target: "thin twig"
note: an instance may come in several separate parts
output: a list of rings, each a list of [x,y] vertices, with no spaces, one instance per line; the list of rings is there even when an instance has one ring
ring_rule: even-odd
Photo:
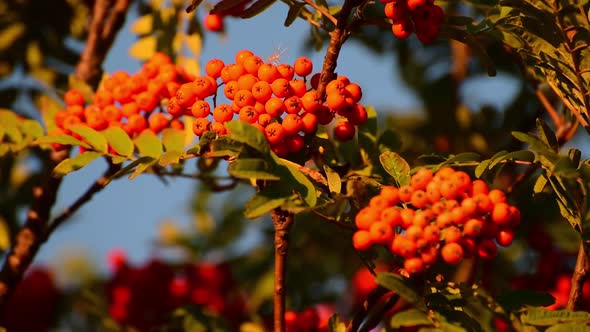
[[[547,98],[544,93],[540,87],[539,86],[536,90],[536,95],[539,100],[551,118],[555,125],[558,131],[563,125],[563,121],[551,103]]]
[[[569,310],[575,311],[580,309],[584,297],[583,290],[583,286],[586,280],[590,279],[590,242],[582,240],[579,249],[578,254],[571,281],[571,287],[566,308]]]
[[[335,218],[331,216],[326,215],[320,212],[316,209],[311,209],[310,211],[314,214],[326,221],[327,221],[335,225],[348,231],[355,231],[356,229],[355,227],[349,224],[346,224],[339,221]]]
[[[285,332],[285,287],[287,255],[289,244],[289,232],[294,221],[294,215],[291,213],[280,209],[276,209],[271,212],[271,214],[275,231],[274,241],[275,255],[275,269],[274,274],[275,278],[274,285],[274,332]]]
[[[106,187],[109,179],[121,169],[121,164],[115,164],[109,161],[108,168],[101,177],[96,180],[78,199],[62,212],[59,216],[54,219],[45,232],[44,241],[46,241],[52,233],[70,217],[81,208],[80,207],[92,199],[92,197]]]
[[[315,9],[324,16],[329,19],[332,23],[336,25],[337,23],[337,19],[331,14],[329,12],[326,8],[319,6],[314,2],[311,0],[304,0],[304,2],[310,6]]]

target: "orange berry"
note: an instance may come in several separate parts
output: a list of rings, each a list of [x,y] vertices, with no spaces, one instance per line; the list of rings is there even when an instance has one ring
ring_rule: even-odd
[[[353,246],[356,250],[362,251],[366,250],[370,248],[372,244],[370,232],[366,230],[359,230],[354,233],[352,238]]]
[[[391,186],[382,186],[380,191],[380,195],[387,199],[387,200],[390,206],[395,205],[399,202],[399,190],[397,187]]]
[[[322,103],[322,101],[321,97],[318,92],[314,90],[311,90],[307,92],[301,97],[300,96],[301,105],[304,110],[311,113],[315,113],[320,107]]]
[[[424,264],[423,260],[419,257],[411,257],[413,258],[409,258],[404,261],[404,269],[410,274],[416,274],[420,273],[424,271]]]
[[[346,106],[346,102],[344,94],[336,93],[328,93],[326,99],[326,104],[331,110],[335,110],[342,109]]]
[[[230,105],[225,104],[221,104],[214,108],[213,113],[213,117],[218,123],[222,123],[222,124],[229,121],[233,118],[233,112]]]
[[[242,107],[239,112],[239,116],[240,120],[250,123],[255,123],[258,119],[258,114],[253,106],[249,105],[245,105],[247,106]]]
[[[217,122],[212,122],[210,125],[210,126],[209,130],[217,134],[218,135],[223,135],[227,133],[227,129],[225,127],[223,123]]]
[[[289,81],[283,78],[278,78],[272,82],[271,86],[273,94],[277,97],[282,98],[290,96],[291,94],[289,83]]]
[[[394,236],[394,232],[391,226],[383,222],[375,222],[370,226],[369,231],[372,243],[383,244],[388,244],[392,241]]]
[[[258,81],[253,85],[251,89],[253,97],[258,101],[262,102],[266,102],[268,100],[272,97],[272,90],[271,86],[268,82],[264,81]]]
[[[489,189],[487,183],[481,179],[477,179],[472,182],[471,195],[471,196],[475,196],[480,193],[488,195],[487,194],[489,193]]]
[[[370,226],[375,222],[379,221],[380,212],[373,208],[369,207],[365,207],[358,212],[355,217],[355,224],[359,230],[360,229],[369,230]]]
[[[209,103],[203,100],[198,100],[192,105],[191,110],[192,115],[196,118],[203,118],[207,117],[210,113],[210,107]]]
[[[326,93],[327,95],[332,94],[337,94],[344,95],[344,89],[346,85],[342,80],[335,79],[335,80],[330,81],[326,86]]]
[[[298,97],[303,97],[307,91],[306,83],[302,80],[296,79],[294,80],[290,80],[289,83],[289,87],[291,94],[292,94]]]
[[[401,187],[400,187],[398,192],[398,196],[401,202],[410,202],[414,189],[411,185],[405,185]]]
[[[510,207],[511,206],[506,203],[498,203],[493,205],[493,208],[491,214],[491,220],[495,223],[500,226],[507,226],[511,224],[512,219]]]
[[[235,64],[242,65],[248,57],[254,56],[254,54],[252,51],[244,49],[237,52],[235,58]]]
[[[416,190],[412,193],[411,197],[410,202],[415,208],[420,209],[425,208],[428,202],[428,199],[425,192],[422,190]]]
[[[235,96],[235,95],[239,90],[237,81],[232,80],[227,82],[226,81],[224,88],[224,96],[230,100],[234,100]]]
[[[205,71],[207,75],[216,79],[220,77],[221,76],[221,72],[224,66],[225,66],[224,62],[220,59],[212,59],[207,62],[207,63],[205,67]]]
[[[463,259],[464,253],[463,249],[460,244],[453,242],[452,243],[448,243],[443,246],[441,250],[441,256],[446,263],[451,264],[456,264],[460,263]]]
[[[306,134],[314,134],[317,130],[317,126],[318,122],[317,117],[315,114],[305,112],[301,115],[302,125],[301,131]]]
[[[423,233],[423,238],[429,243],[433,243],[431,244],[437,243],[439,242],[441,234],[440,228],[436,225],[432,224],[425,226]]]
[[[284,118],[282,122],[282,125],[285,130],[286,134],[295,134],[299,132],[301,130],[302,126],[302,122],[300,117],[296,114],[287,114]]]
[[[313,70],[313,64],[311,60],[308,58],[303,56],[296,59],[296,60],[293,67],[296,74],[300,76],[304,77],[310,74]]]
[[[245,74],[240,77],[237,82],[238,84],[238,88],[241,89],[247,90],[251,90],[255,83],[259,81],[257,77],[251,74]]]
[[[346,97],[347,97],[351,98],[353,103],[355,103],[359,102],[362,97],[362,92],[361,88],[358,84],[352,83],[349,84],[344,87]]]
[[[259,114],[258,119],[258,123],[263,127],[265,127],[272,122],[272,118],[269,114],[265,113],[261,113],[263,114]]]
[[[192,106],[196,99],[195,87],[193,83],[184,83],[186,84],[182,84],[176,93],[176,97],[178,101],[179,106],[183,107],[181,108],[186,108]]]
[[[401,39],[405,39],[409,37],[414,31],[414,27],[412,22],[410,19],[404,18],[400,18],[399,20],[394,22],[392,25],[392,32],[397,38]]]
[[[245,58],[242,64],[247,73],[254,75],[257,75],[258,71],[260,67],[264,62],[260,57],[255,55],[252,55]]]
[[[484,259],[490,259],[494,258],[497,254],[498,250],[497,246],[493,241],[489,239],[485,239],[480,242],[477,246],[477,250],[478,256]]]
[[[222,31],[224,27],[223,20],[223,16],[222,16],[218,14],[206,14],[203,20],[203,25],[208,31],[217,32]]]
[[[266,101],[265,106],[266,113],[267,113],[273,117],[276,118],[280,117],[284,112],[285,110],[285,106],[283,100],[279,98],[275,97],[271,97],[270,99]]]
[[[334,136],[337,140],[341,142],[345,142],[350,140],[353,139],[356,133],[356,129],[354,125],[347,121],[340,121],[334,128]]]
[[[443,236],[443,240],[447,243],[458,242],[461,240],[462,236],[461,230],[458,227],[454,226],[445,227],[442,231]]]
[[[270,144],[276,144],[280,142],[286,134],[284,129],[282,125],[281,124],[277,122],[273,122],[273,123],[268,124],[265,128],[266,137]]]
[[[151,93],[146,91],[138,94],[135,98],[135,102],[139,108],[140,109],[148,113],[152,112],[158,105],[159,103],[158,99]],[[193,104],[191,103],[190,102],[189,106]],[[178,99],[177,102],[179,102]]]
[[[489,191],[488,196],[490,198],[491,202],[495,204],[500,203],[506,203],[506,199],[507,200],[505,195],[504,192],[498,189],[493,189]]]
[[[248,105],[253,106],[254,105],[256,101],[249,90],[240,90],[235,93],[234,100],[237,106],[241,108]]]
[[[301,151],[305,145],[305,143],[304,139],[300,135],[294,134],[292,135],[287,135],[283,138],[284,144],[286,148],[289,153],[297,153]]]
[[[298,114],[299,112],[302,108],[301,102],[299,97],[295,96],[292,96],[285,99],[284,102],[285,107],[285,111],[290,114]]]
[[[66,92],[66,93],[64,97],[64,101],[68,106],[77,105],[83,106],[84,104],[84,97],[81,91],[80,91],[76,89],[71,89]]]
[[[264,64],[263,64],[259,67],[257,75],[260,80],[265,81],[271,83],[276,79],[280,77],[280,75],[277,69],[274,65],[266,63]]]
[[[193,123],[193,130],[194,134],[200,137],[201,136],[206,132],[209,130],[209,126],[211,122],[206,118],[197,118]]]
[[[514,231],[510,229],[503,229],[498,232],[498,233],[496,237],[496,242],[500,245],[504,247],[505,247],[509,246],[512,242],[514,238]]]
[[[278,72],[280,76],[281,77],[290,81],[294,78],[294,73],[295,75],[294,69],[293,67],[287,64],[279,64],[277,67]]]
[[[385,223],[391,226],[391,227],[402,226],[403,222],[403,221],[401,217],[400,209],[396,207],[391,206],[382,210],[380,214],[380,220]]]
[[[152,113],[148,119],[149,127],[152,130],[156,133],[158,133],[168,126],[169,121],[165,114],[161,113]]]

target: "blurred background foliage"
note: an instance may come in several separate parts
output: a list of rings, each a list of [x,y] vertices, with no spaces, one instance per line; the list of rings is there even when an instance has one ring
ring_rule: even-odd
[[[394,40],[388,27],[366,26],[351,36],[350,43],[360,44],[373,52],[386,55],[397,60],[404,82],[419,98],[424,108],[408,112],[398,112],[392,99],[391,107],[378,108],[380,132],[392,129],[401,136],[401,154],[413,167],[436,159],[435,154],[444,156],[466,152],[477,152],[485,160],[501,150],[513,151],[524,147],[510,135],[512,131],[531,132],[535,127],[535,118],[540,117],[549,121],[535,94],[536,84],[524,71],[521,62],[498,41],[482,35],[480,41],[493,61],[499,76],[515,88],[512,99],[503,101],[501,109],[494,105],[472,105],[471,94],[494,94],[477,88],[477,83],[488,71],[468,46],[455,41],[441,40],[426,48],[413,38],[406,41]],[[88,18],[94,1],[72,0],[37,1],[31,0],[1,0],[0,8],[0,107],[13,109],[23,117],[40,118],[39,109],[46,98],[59,99],[65,90],[84,44]],[[173,264],[208,262],[228,263],[238,286],[249,298],[248,315],[259,322],[272,311],[273,230],[269,218],[253,221],[243,219],[243,204],[252,193],[251,187],[240,185],[230,192],[218,193],[203,184],[196,183],[192,200],[193,224],[183,228],[174,221],[163,222],[154,245],[154,252],[175,251]],[[375,251],[361,257],[352,248],[349,230],[310,214],[297,215],[290,248],[287,281],[288,307],[298,311],[318,303],[337,303],[339,311],[350,312],[353,302],[350,285],[354,272],[383,253]],[[578,241],[577,234],[563,223],[554,200],[542,197],[531,197],[533,183],[524,181],[509,194],[510,201],[518,203],[524,217],[515,242],[489,266],[479,267],[485,271],[498,271],[489,282],[497,291],[519,278],[529,277],[537,282],[528,286],[544,290],[551,289],[560,273],[571,271]],[[137,1],[132,8],[136,20],[131,26],[138,39],[129,49],[130,54],[140,60],[146,60],[157,50],[173,56],[177,63],[193,73],[198,73],[202,39],[207,37],[196,14],[185,15],[186,1]],[[73,330],[117,330],[116,324],[109,319],[104,305],[111,276],[100,275],[94,268],[75,255],[65,259],[61,275],[82,276],[59,294],[61,317],[51,324],[68,326]],[[31,189],[47,171],[44,152],[33,150],[14,156],[0,159],[0,246],[5,251],[17,229],[24,210],[32,200]],[[512,165],[505,165],[485,174],[493,187],[511,190],[519,169]],[[455,1],[444,2],[449,15],[481,16],[480,8]],[[327,45],[329,35],[312,27],[305,46],[310,52]],[[587,136],[579,132],[569,144],[583,149],[584,155],[588,155]],[[365,9],[364,16],[375,17],[382,13],[381,2]],[[196,12],[213,6],[209,3],[204,3]],[[542,263],[552,256],[553,267]],[[557,97],[548,92],[552,101],[557,104]],[[253,222],[259,231],[251,232]]]

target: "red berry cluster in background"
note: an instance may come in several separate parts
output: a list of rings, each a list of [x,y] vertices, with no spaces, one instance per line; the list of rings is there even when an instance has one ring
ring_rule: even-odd
[[[330,318],[334,313],[334,309],[332,306],[325,304],[322,304],[306,309],[300,312],[289,310],[285,312],[285,332],[328,332],[329,330],[328,324]]]
[[[429,44],[433,42],[437,39],[439,32],[439,28],[443,21],[444,17],[444,10],[439,6],[434,4],[434,0],[381,0],[385,5],[384,13],[386,17],[392,20],[392,33],[398,38],[403,39],[408,38],[411,34],[415,32],[418,39],[424,44]]]
[[[494,258],[497,253],[497,245],[504,246],[510,245],[514,236],[514,228],[520,221],[520,211],[514,206],[508,204],[504,192],[497,189],[490,190],[483,180],[472,180],[466,172],[455,170],[449,167],[443,167],[435,173],[426,168],[421,168],[411,178],[410,183],[399,188],[392,186],[384,186],[379,194],[371,199],[369,205],[359,211],[355,218],[355,223],[358,229],[353,236],[353,245],[358,250],[367,250],[374,244],[386,246],[391,252],[404,258],[404,269],[411,274],[419,273],[438,261],[439,255],[447,264],[458,264],[464,258],[476,255],[485,259]]]
[[[123,325],[135,327],[141,331],[146,331],[161,326],[170,320],[171,314],[175,309],[190,304],[201,308],[208,313],[221,317],[237,326],[244,320],[246,311],[244,296],[239,292],[234,282],[228,265],[204,263],[173,266],[157,260],[152,260],[140,267],[134,267],[128,264],[122,255],[111,256],[111,263],[114,273],[107,286],[109,313],[112,318]]]
[[[7,331],[16,332],[41,332],[48,331],[55,322],[55,318],[57,315],[60,292],[55,284],[54,278],[51,271],[43,267],[33,267],[25,276],[21,283],[19,283],[14,292],[10,297],[4,307],[3,314],[0,318],[0,326],[4,327]],[[33,312],[34,318],[31,317]]]
[[[66,108],[56,113],[55,121],[59,129],[51,134],[71,134],[70,126],[82,123],[98,131],[114,126],[123,128],[131,138],[147,129],[157,134],[167,127],[183,128],[182,117],[194,117],[193,132],[199,137],[210,130],[221,136],[227,133],[224,123],[236,118],[250,123],[264,133],[274,152],[281,156],[299,152],[305,147],[305,135],[314,135],[319,125],[329,125],[336,117],[338,122],[334,127],[334,138],[345,142],[355,136],[356,128],[367,121],[367,111],[359,102],[362,96],[362,89],[346,77],[339,76],[327,85],[325,101],[317,91],[319,73],[312,76],[313,65],[310,59],[303,57],[296,59],[293,65],[268,63],[247,49],[236,53],[235,63],[226,64],[220,59],[210,60],[205,66],[206,75],[196,77],[185,72],[181,67],[174,65],[166,55],[157,52],[136,74],[131,75],[120,71],[105,79],[95,94],[92,103],[87,105],[81,92],[74,89],[68,91],[65,96]],[[226,98],[226,103],[219,100],[222,96]]]

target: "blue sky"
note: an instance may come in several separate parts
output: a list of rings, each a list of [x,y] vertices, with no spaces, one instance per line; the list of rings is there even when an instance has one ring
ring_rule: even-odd
[[[156,236],[157,226],[164,220],[170,219],[178,221],[180,225],[187,226],[191,221],[189,201],[195,187],[195,181],[183,179],[171,179],[168,187],[153,176],[145,175],[130,181],[124,178],[113,182],[86,205],[67,223],[60,228],[41,249],[37,262],[56,264],[66,255],[84,255],[104,271],[106,254],[115,246],[127,251],[132,261],[141,262],[152,255],[152,242]],[[288,8],[279,2],[264,13],[250,20],[226,19],[226,35],[207,34],[200,59],[202,64],[212,58],[220,58],[227,62],[232,62],[236,52],[242,49],[250,49],[265,59],[279,50],[285,50],[280,61],[291,62],[302,54],[302,45],[309,28],[306,22],[298,20],[288,28],[282,27]],[[395,60],[391,54],[379,56],[353,42],[349,42],[343,48],[338,63],[338,70],[363,87],[363,103],[376,106],[387,106],[404,110],[419,109],[420,103],[403,84],[399,78]],[[90,185],[106,167],[104,161],[97,161],[87,167],[67,176],[60,191],[54,214],[66,207]],[[506,101],[512,92],[505,85],[511,83],[504,79],[482,77],[465,89],[465,94],[470,96],[470,105],[478,106],[485,102],[495,104]],[[134,73],[141,65],[127,54],[127,50],[136,38],[130,31],[130,25],[134,20],[135,14],[134,9],[104,64],[106,71],[124,70]],[[324,56],[323,52],[307,54],[313,61],[318,71]],[[482,88],[497,91],[504,94],[472,94],[471,91],[483,91]],[[202,11],[196,14],[202,16]]]

